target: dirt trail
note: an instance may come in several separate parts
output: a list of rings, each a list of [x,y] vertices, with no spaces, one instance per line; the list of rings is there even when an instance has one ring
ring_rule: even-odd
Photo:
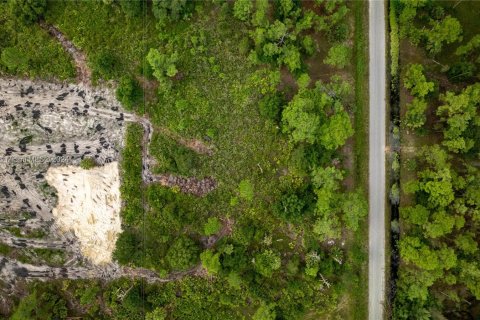
[[[81,267],[77,266],[63,267],[53,267],[45,265],[35,265],[23,263],[16,260],[0,256],[0,278],[7,283],[13,284],[17,277],[25,279],[33,279],[45,281],[55,279],[91,279],[112,280],[124,277],[136,279],[143,279],[149,282],[169,282],[178,280],[188,275],[193,275],[197,276],[204,275],[204,269],[199,265],[185,271],[171,273],[168,277],[162,278],[155,272],[147,269],[123,267],[115,263],[104,266],[87,266]]]
[[[190,149],[199,154],[207,155],[209,156],[213,155],[214,151],[214,147],[210,145],[208,145],[201,141],[197,139],[188,139],[184,138],[176,133],[169,130],[168,128],[163,127],[159,129],[162,133],[174,140],[178,143]]]
[[[91,83],[91,71],[87,65],[86,56],[69,40],[54,26],[50,25],[43,21],[40,21],[40,26],[46,30],[59,41],[62,46],[72,57],[75,63],[77,71],[77,76],[78,82],[88,85],[92,84]]]
[[[75,251],[76,249],[74,242],[70,241],[63,241],[48,239],[49,240],[39,239],[22,238],[16,237],[9,233],[0,231],[0,242],[16,248],[24,248],[26,247],[40,249],[55,249],[71,251]]]

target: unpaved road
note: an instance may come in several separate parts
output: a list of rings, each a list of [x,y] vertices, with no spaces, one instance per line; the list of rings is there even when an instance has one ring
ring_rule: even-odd
[[[385,276],[385,140],[386,118],[386,45],[385,4],[383,0],[369,0],[369,95],[370,99],[369,104],[370,119],[369,126],[369,226],[369,320],[380,320],[384,318]]]

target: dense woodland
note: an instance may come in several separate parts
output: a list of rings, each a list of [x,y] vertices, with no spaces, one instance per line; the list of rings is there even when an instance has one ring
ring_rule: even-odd
[[[109,282],[78,281],[27,282],[15,303],[2,307],[16,319],[60,319],[70,316],[98,319],[313,319],[322,316],[331,319],[366,318],[366,237],[365,218],[367,214],[365,167],[365,54],[364,3],[320,0],[305,2],[290,0],[137,1],[119,0],[90,1],[0,0],[0,74],[54,80],[73,80],[76,72],[69,56],[39,25],[39,20],[54,25],[85,53],[96,84],[115,85],[118,98],[126,108],[149,118],[156,129],[150,151],[157,161],[156,172],[196,178],[212,177],[217,183],[217,189],[203,197],[185,194],[176,188],[142,184],[141,170],[142,127],[134,125],[129,126],[122,158],[123,232],[117,242],[114,259],[124,265],[147,268],[172,281],[152,284],[126,279]],[[214,150],[208,154],[198,153],[183,142],[191,138]]]
[[[391,197],[400,201],[400,223],[391,228],[400,228],[399,248],[401,261],[393,310],[393,319],[475,319],[479,318],[480,282],[480,252],[478,247],[480,222],[480,173],[478,160],[480,152],[480,115],[478,109],[480,105],[480,25],[478,19],[479,3],[466,1],[400,1],[392,1],[390,12],[393,86],[400,92],[401,114],[401,142],[400,167],[397,154],[392,164],[395,172],[400,173],[401,195],[397,184],[392,190]],[[400,69],[398,63],[400,53]]]

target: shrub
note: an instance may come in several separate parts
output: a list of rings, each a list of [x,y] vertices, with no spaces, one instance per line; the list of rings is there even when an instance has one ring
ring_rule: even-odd
[[[97,163],[96,162],[93,158],[85,158],[81,160],[80,165],[81,168],[87,170],[91,169],[95,167],[96,167]]]
[[[167,252],[166,259],[170,266],[174,270],[186,270],[194,265],[198,261],[199,253],[199,249],[193,240],[185,236],[182,236],[175,241],[171,246]]]
[[[204,233],[207,237],[208,236],[215,234],[219,232],[221,228],[221,224],[218,218],[214,217],[210,217],[204,227]]]
[[[351,56],[351,50],[349,46],[345,44],[338,44],[334,45],[329,49],[327,57],[324,59],[324,63],[337,67],[342,69],[343,68],[349,64]]]
[[[262,116],[276,123],[279,123],[281,119],[281,114],[282,108],[284,101],[283,97],[278,93],[264,96],[259,102],[259,111]]]
[[[239,185],[239,193],[240,197],[247,200],[248,201],[252,201],[253,199],[254,193],[253,186],[251,182],[252,181],[245,179],[247,180],[242,180]]]
[[[115,77],[116,73],[117,63],[118,63],[116,58],[111,52],[107,51],[101,51],[93,56],[89,62],[93,72],[96,77],[102,78],[106,80],[109,80]]]
[[[119,0],[120,4],[123,11],[127,17],[137,17],[141,15],[143,11],[145,4],[144,0],[133,0],[135,1],[129,0]]]
[[[273,275],[274,271],[278,270],[281,266],[281,262],[280,255],[276,253],[271,250],[266,250],[261,253],[257,254],[254,261],[255,265],[255,270],[263,276],[269,278]]]
[[[216,274],[221,270],[220,257],[220,253],[215,253],[211,250],[208,249],[200,254],[200,258],[202,262],[203,267],[211,274]]]
[[[305,200],[301,198],[295,193],[286,193],[281,196],[275,207],[275,213],[281,217],[288,220],[294,220],[300,218],[305,208],[306,204]]]
[[[138,83],[135,79],[130,76],[123,76],[120,80],[118,87],[116,91],[116,97],[122,104],[126,109],[130,111],[134,109],[135,104],[139,103],[142,97],[142,90]]]
[[[453,64],[449,70],[447,72],[447,76],[450,81],[456,83],[467,81],[473,77],[475,75],[476,69],[475,65],[472,63],[461,61],[462,62],[457,62]]]
[[[26,71],[28,66],[29,59],[27,55],[23,52],[17,48],[13,47],[9,47],[4,49],[1,53],[1,60],[2,64],[6,66],[10,71],[15,72],[15,71],[22,72]]]
[[[42,16],[45,12],[47,4],[47,0],[8,0],[10,9],[13,16],[15,16],[19,19],[26,24],[31,24],[38,20],[40,16]]]
[[[152,155],[157,158],[158,162],[157,170],[160,172],[176,173],[182,175],[187,175],[191,174],[191,170],[197,166],[198,162],[198,155],[193,151],[177,143],[171,139],[160,134],[155,134],[150,145]]]

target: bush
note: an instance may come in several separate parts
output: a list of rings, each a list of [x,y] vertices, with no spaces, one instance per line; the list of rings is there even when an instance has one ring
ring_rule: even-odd
[[[253,186],[250,180],[246,179],[241,181],[238,188],[240,197],[247,200],[248,201],[252,201],[254,196],[254,193]]]
[[[267,95],[262,98],[259,102],[259,111],[262,116],[276,123],[280,123],[281,117],[282,107],[285,102],[282,96],[278,93],[275,94]]]
[[[89,61],[90,65],[95,76],[108,80],[112,79],[116,76],[117,72],[117,60],[115,56],[111,52],[107,51],[101,51],[97,54]]]
[[[181,271],[186,270],[194,265],[198,261],[199,255],[199,249],[193,240],[185,236],[182,236],[175,241],[169,249],[166,256],[166,259],[172,269]]]
[[[81,160],[80,165],[81,168],[87,170],[94,168],[97,165],[95,160],[92,158],[85,158]]]
[[[346,41],[348,38],[348,25],[345,23],[341,23],[328,30],[328,41],[331,43],[337,43]]]
[[[447,72],[447,76],[450,81],[454,83],[457,83],[467,81],[470,79],[475,75],[476,69],[475,65],[472,63],[471,63],[463,61],[454,63]]]
[[[330,48],[328,52],[328,56],[324,59],[324,63],[337,67],[342,69],[343,68],[349,64],[351,56],[351,50],[349,46],[345,44],[336,44]]]
[[[10,71],[14,72],[18,71],[19,72],[23,72],[27,71],[29,59],[27,55],[23,52],[17,48],[13,47],[9,47],[4,49],[1,53],[1,60],[2,64],[6,66]]]
[[[155,169],[159,172],[163,172],[176,173],[182,175],[191,175],[193,170],[198,164],[198,155],[193,151],[177,143],[171,139],[160,134],[154,134],[150,148],[152,154],[158,161],[158,167]]]
[[[141,15],[142,15],[144,7],[146,5],[144,0],[119,0],[120,4],[123,11],[127,17],[137,17]]]
[[[47,0],[8,0],[9,6],[12,14],[18,18],[26,24],[31,24],[37,21],[45,12],[47,4]]]
[[[130,111],[134,109],[135,104],[140,103],[142,96],[142,89],[136,80],[130,76],[123,76],[120,80],[119,85],[116,91],[116,97],[122,104],[126,109]]]
[[[295,220],[301,217],[304,210],[306,206],[306,203],[304,199],[300,198],[297,194],[289,192],[282,195],[280,199],[277,203],[275,207],[275,213],[281,217],[287,220]]]
[[[266,250],[260,253],[255,256],[255,270],[263,276],[268,278],[272,277],[273,273],[281,267],[281,263],[280,254],[276,253],[271,250]]]
[[[221,228],[221,224],[217,217],[210,217],[204,227],[204,233],[207,237],[208,236],[215,234],[219,232]]]

